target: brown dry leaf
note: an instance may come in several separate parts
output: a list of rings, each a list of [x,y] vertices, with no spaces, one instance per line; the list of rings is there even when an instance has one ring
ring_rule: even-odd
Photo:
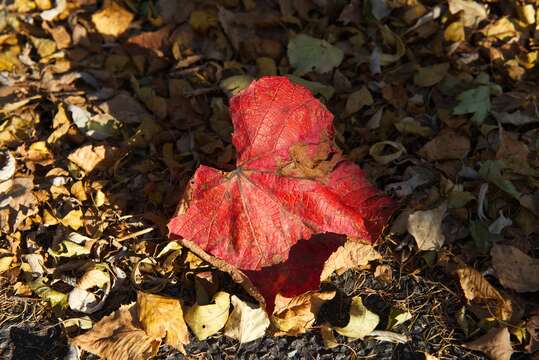
[[[496,153],[496,159],[501,160],[511,169],[516,172],[524,175],[528,175],[530,168],[528,161],[529,150],[527,145],[513,137],[512,134],[507,132],[500,127],[500,144]]]
[[[124,305],[110,315],[104,317],[90,330],[86,333],[77,337],[73,340],[73,344],[87,351],[109,360],[145,360],[155,355],[159,347],[160,341],[147,335],[139,326],[137,319],[136,308],[134,303],[129,305]]]
[[[133,19],[134,15],[116,2],[116,1],[109,0],[104,3],[103,8],[99,11],[92,15],[92,20],[98,32],[102,34],[117,37],[127,30]]]
[[[141,292],[137,293],[137,307],[139,316],[139,320],[143,328],[149,336],[158,339],[165,338],[165,343],[177,349],[184,354],[186,353],[184,347],[189,341],[189,333],[183,315],[181,300],[175,298]]]
[[[348,240],[344,245],[339,247],[326,261],[320,277],[322,281],[330,277],[334,271],[338,276],[350,269],[359,268],[367,266],[371,261],[378,260],[382,258],[378,251],[376,251],[372,245],[359,242],[360,241],[352,241]]]
[[[483,352],[490,360],[510,360],[513,350],[510,339],[510,334],[507,328],[491,328],[487,334],[472,342],[463,345],[470,349]]]
[[[79,201],[83,202],[87,200],[88,198],[86,194],[86,190],[83,182],[82,181],[78,181],[74,183],[73,184],[70,189],[71,194],[76,197]]]
[[[511,319],[513,314],[513,305],[511,300],[505,297],[484,278],[481,273],[470,267],[463,267],[457,270],[457,271],[462,289],[466,298],[471,301],[487,302],[491,301],[495,301],[495,307],[492,312],[501,319],[505,321]]]
[[[55,42],[58,49],[63,49],[68,48],[71,44],[71,37],[65,27],[60,25],[56,27],[47,29],[52,36]]]
[[[75,150],[75,151],[68,155],[68,159],[86,172],[89,173],[95,169],[97,165],[98,165],[105,159],[107,151],[106,147],[103,145],[94,146],[90,144],[79,148]]]
[[[377,266],[374,273],[374,277],[379,281],[387,285],[391,284],[393,279],[391,266],[383,264]]]
[[[121,92],[112,98],[102,103],[99,106],[104,112],[109,114],[123,123],[126,124],[140,123],[146,118],[150,116],[147,110],[127,92]]]
[[[308,292],[292,298],[287,298],[279,294],[275,297],[275,307],[272,317],[272,321],[279,332],[275,335],[295,335],[304,333],[311,328],[315,321],[316,315],[324,302],[331,299],[335,296],[335,291],[330,292]]]
[[[435,209],[423,211],[415,211],[409,215],[407,228],[409,233],[413,236],[417,244],[419,250],[426,251],[433,250],[435,251],[440,249],[443,245],[445,241],[445,236],[442,227],[442,222],[446,214],[447,208],[447,203],[445,202]]]
[[[496,274],[501,284],[506,288],[514,290],[518,292],[534,292],[539,290],[539,259],[532,258],[517,248],[512,246],[504,245],[494,244],[491,250],[492,264],[496,271]]]
[[[461,135],[454,131],[449,129],[444,129],[433,139],[423,146],[418,152],[421,156],[434,161],[443,160],[464,159],[470,150],[470,141],[468,137]]]
[[[368,106],[372,105],[374,101],[372,97],[370,92],[366,86],[364,86],[357,91],[349,95],[346,103],[345,110],[345,116],[351,115],[361,110],[364,106]]]
[[[526,351],[530,353],[535,353],[533,352],[539,351],[539,314],[536,313],[528,319],[526,323],[526,328],[529,334],[530,334],[530,338],[529,342],[526,346]]]
[[[38,205],[38,200],[31,190],[35,187],[33,177],[20,177],[0,182],[0,203],[2,206],[0,209],[0,233],[4,232],[9,234],[16,230],[27,218],[37,214],[39,210]]]

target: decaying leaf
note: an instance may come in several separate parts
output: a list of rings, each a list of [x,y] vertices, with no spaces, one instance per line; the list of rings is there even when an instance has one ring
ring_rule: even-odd
[[[514,246],[494,244],[491,250],[492,264],[496,270],[496,274],[502,285],[506,288],[514,290],[518,292],[534,292],[539,290],[539,260],[531,257]]]
[[[442,227],[442,222],[446,214],[447,207],[447,203],[444,202],[436,208],[431,210],[413,212],[408,218],[408,231],[415,238],[419,250],[427,251],[430,250],[439,250],[443,245],[445,241],[445,236]]]
[[[264,335],[270,323],[267,313],[261,308],[243,301],[234,295],[231,298],[231,302],[233,309],[224,328],[224,334],[237,340],[241,343],[249,342],[258,339]]]
[[[87,351],[107,359],[114,360],[144,360],[156,355],[160,341],[146,334],[145,331],[138,327],[138,322],[135,304],[122,306],[112,314],[104,317],[90,330],[84,334],[77,337],[73,340],[73,344]]]
[[[469,267],[463,267],[457,270],[461,286],[464,292],[466,299],[474,301],[473,300],[486,303],[493,302],[494,306],[491,312],[503,320],[508,320],[512,318],[513,314],[513,306],[512,301],[504,296],[497,290],[477,271]]]
[[[307,239],[314,233],[330,232],[346,234],[372,242],[377,239],[387,218],[392,212],[391,200],[381,196],[375,188],[367,182],[361,170],[353,163],[340,159],[340,152],[333,144],[332,116],[305,88],[292,84],[286,77],[266,77],[251,84],[249,88],[231,100],[231,114],[235,129],[233,139],[237,152],[237,170],[227,174],[202,165],[195,174],[177,215],[169,223],[170,234],[182,237],[198,245],[211,254],[241,269],[254,270],[287,260],[291,246],[301,239]],[[334,219],[331,214],[340,214]]]
[[[340,334],[355,339],[362,339],[374,330],[377,326],[379,322],[379,316],[376,314],[368,310],[364,305],[360,296],[355,296],[352,300],[350,311],[350,322],[344,327],[334,329]]]
[[[104,2],[104,7],[99,11],[93,14],[92,20],[98,32],[105,35],[118,36],[125,32],[131,23],[134,17],[134,15],[116,2],[115,0],[109,0]]]
[[[175,298],[159,295],[142,292],[138,292],[137,297],[137,302],[138,316],[141,326],[148,335],[156,339],[165,339],[166,344],[172,346],[185,354],[184,345],[189,344],[189,334],[184,318],[181,301]]]
[[[470,141],[468,137],[460,134],[452,130],[446,130],[437,135],[434,139],[431,140],[420,149],[419,154],[430,160],[438,161],[439,160],[464,159],[469,152],[471,147]]]
[[[374,248],[372,245],[362,243],[358,241],[353,241],[349,240],[342,246],[337,249],[326,261],[324,265],[324,268],[320,276],[321,280],[324,280],[330,277],[333,272],[339,275],[350,269],[366,267],[371,261],[382,259],[382,256]]]
[[[487,334],[472,342],[465,344],[464,346],[470,349],[483,352],[492,360],[509,360],[514,351],[511,344],[509,330],[505,327],[503,328],[493,328],[489,330]]]
[[[224,327],[229,317],[230,299],[230,295],[225,292],[221,291],[216,293],[213,299],[214,303],[206,305],[200,305],[196,304],[186,310],[185,319],[188,326],[199,340],[203,340],[217,332]]]
[[[90,144],[79,148],[74,151],[68,155],[68,159],[76,165],[88,173],[94,170],[106,157],[107,152],[107,148],[103,145],[94,146]]]
[[[326,301],[332,299],[335,295],[335,291],[331,292],[310,292],[291,298],[289,298],[278,295],[275,300],[275,309],[272,315],[272,322],[281,333],[288,335],[295,335],[304,333],[311,328],[315,321],[316,316],[322,304]]]

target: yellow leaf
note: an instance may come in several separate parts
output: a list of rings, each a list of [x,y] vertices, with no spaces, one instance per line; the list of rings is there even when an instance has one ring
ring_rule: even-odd
[[[105,1],[103,8],[92,16],[92,20],[98,32],[104,35],[108,35],[116,37],[120,35],[127,30],[133,19],[134,15],[114,1]]]
[[[287,335],[295,335],[304,333],[311,328],[315,321],[315,318],[321,306],[327,300],[331,300],[335,295],[335,291],[329,292],[308,292],[292,298],[288,298],[278,294],[275,299],[275,308],[272,317],[272,321],[278,330]]]
[[[82,202],[86,201],[87,199],[86,190],[83,182],[81,181],[76,181],[71,187],[70,191],[72,195]]]
[[[64,226],[68,226],[75,230],[75,231],[79,229],[79,228],[83,226],[83,223],[82,218],[83,214],[81,210],[77,209],[78,210],[71,210],[67,215],[63,217],[61,221]]]
[[[149,336],[159,339],[166,338],[165,343],[174,347],[185,354],[184,345],[189,344],[189,333],[184,318],[181,301],[175,298],[152,294],[142,292],[138,292],[137,297],[137,302],[139,318],[143,328]]]
[[[376,314],[368,310],[363,304],[360,296],[356,296],[352,299],[352,303],[350,309],[350,322],[344,327],[335,329],[341,335],[356,339],[362,339],[374,330],[379,322],[379,316]]]
[[[463,24],[459,21],[455,21],[448,26],[447,27],[444,31],[444,37],[445,41],[452,42],[464,41],[465,39],[465,35],[464,28]]]
[[[0,258],[0,273],[2,273],[10,269],[13,261],[13,256],[5,256]]]
[[[188,309],[185,315],[185,321],[199,340],[203,340],[212,335],[213,335],[223,328],[229,316],[230,300],[230,296],[228,293],[220,291],[213,297],[214,304],[204,305],[200,305],[196,304]]]

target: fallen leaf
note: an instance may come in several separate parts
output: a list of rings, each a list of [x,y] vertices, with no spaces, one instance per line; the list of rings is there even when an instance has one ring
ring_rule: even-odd
[[[84,146],[77,149],[68,155],[68,159],[83,170],[88,173],[92,172],[106,157],[107,149],[105,145],[101,145],[95,146],[89,144]]]
[[[505,297],[497,290],[477,271],[469,267],[463,267],[457,270],[457,271],[462,289],[466,298],[471,301],[473,300],[485,303],[494,302],[494,308],[492,312],[502,320],[506,321],[512,318],[513,312],[513,306],[511,300]]]
[[[388,285],[392,284],[393,278],[392,268],[388,265],[383,264],[377,266],[374,273],[374,277],[379,281],[386,285]]]
[[[350,240],[337,249],[326,261],[322,272],[320,276],[321,280],[324,280],[330,277],[334,271],[338,276],[350,269],[365,267],[367,265],[372,261],[381,259],[383,257],[374,248],[372,245]]]
[[[350,308],[350,322],[344,327],[338,327],[334,329],[340,334],[355,339],[362,339],[373,331],[377,326],[379,322],[379,316],[376,314],[368,310],[364,305],[360,296],[356,296],[352,298],[352,302]]]
[[[534,292],[539,290],[539,260],[531,257],[514,246],[494,244],[491,249],[492,263],[501,284],[506,288],[514,290],[518,292]]]
[[[147,335],[144,330],[140,329],[137,325],[137,317],[135,304],[131,304],[122,306],[112,314],[104,317],[90,330],[84,334],[78,336],[73,340],[73,344],[87,351],[104,358],[111,360],[144,360],[156,355],[160,342],[161,341]]]
[[[108,35],[116,37],[125,32],[131,23],[134,17],[134,15],[123,7],[113,0],[104,1],[104,5],[102,9],[92,15],[92,20],[98,32],[104,35]]]
[[[408,231],[414,238],[417,244],[419,250],[423,251],[440,250],[445,241],[445,236],[443,232],[442,223],[447,211],[447,203],[445,202],[434,209],[423,211],[416,211],[410,214],[408,218]]]
[[[391,330],[400,325],[411,319],[412,319],[413,316],[410,312],[401,310],[396,308],[391,308],[388,321],[387,329]]]
[[[356,91],[349,95],[346,103],[345,110],[345,116],[351,115],[357,112],[363,108],[363,107],[372,105],[374,101],[367,87],[363,86],[360,90]]]
[[[406,148],[400,143],[392,141],[382,141],[374,144],[369,148],[369,153],[375,161],[383,165],[388,164],[393,161],[399,158],[406,153]]]
[[[237,296],[233,295],[231,298],[233,309],[224,328],[224,334],[239,341],[240,343],[244,343],[252,341],[264,336],[266,330],[269,326],[270,322],[266,311],[258,306],[250,304],[239,299]]]
[[[294,75],[300,76],[313,71],[319,73],[325,73],[340,65],[344,56],[343,51],[324,40],[314,38],[305,34],[299,34],[290,40],[288,47],[288,56],[290,63],[295,69]]]
[[[485,36],[490,37],[495,37],[502,40],[516,36],[517,32],[514,24],[509,18],[504,16],[498,20],[484,27],[481,31]]]
[[[490,94],[491,94],[490,87],[486,85],[483,85],[463,92],[456,97],[459,103],[453,110],[453,114],[457,115],[470,114],[474,114],[471,118],[472,122],[477,125],[481,124],[485,120],[491,109]]]
[[[536,313],[528,319],[526,323],[526,330],[528,331],[530,339],[528,343],[525,348],[528,353],[533,353],[539,350],[539,315]]]
[[[72,210],[62,218],[61,223],[65,226],[71,227],[75,231],[79,229],[79,228],[83,226],[82,216],[83,216],[82,210],[78,209],[76,210]]]
[[[141,123],[146,118],[150,116],[150,115],[146,109],[128,93],[122,91],[111,99],[104,102],[99,105],[100,109],[106,113],[111,115],[122,123],[126,124]]]
[[[187,310],[184,317],[187,324],[199,340],[203,340],[216,333],[224,327],[229,316],[230,300],[230,295],[225,292],[221,291],[216,293],[213,299],[214,304],[202,305],[195,304]]]
[[[447,160],[455,159],[456,160],[464,159],[470,150],[471,146],[469,138],[458,133],[452,130],[442,130],[436,137],[425,144],[419,151],[420,155],[432,161]]]
[[[335,296],[335,291],[330,292],[308,292],[304,294],[290,298],[278,295],[275,300],[275,309],[272,315],[272,321],[278,330],[284,334],[292,336],[304,333],[310,329],[313,325],[317,314],[320,308],[324,302],[331,299]]]
[[[461,20],[464,26],[473,28],[477,26],[482,20],[486,19],[487,15],[486,8],[480,3],[476,2],[472,0],[448,0],[449,10],[451,14],[461,13]]]
[[[184,347],[189,341],[189,333],[184,319],[181,300],[170,297],[142,292],[137,292],[137,306],[138,318],[143,328],[148,335],[156,339],[165,339],[165,343],[177,349],[184,354],[186,353]]]
[[[514,351],[511,344],[510,338],[510,334],[507,328],[492,328],[484,335],[476,340],[464,345],[466,348],[482,352],[487,355],[488,358],[492,360],[509,360]]]
[[[68,302],[68,298],[67,294],[63,293],[52,288],[47,284],[48,279],[44,277],[40,277],[28,283],[28,285],[34,293],[42,299],[49,302],[53,308],[63,308],[67,307]]]
[[[415,84],[421,87],[429,87],[433,86],[443,80],[443,79],[448,72],[450,65],[449,63],[439,63],[441,64],[430,65],[432,66],[422,67],[418,68],[415,74],[413,79]]]
[[[231,100],[231,114],[235,129],[233,139],[237,152],[237,170],[227,174],[205,166],[198,168],[176,216],[169,223],[170,236],[179,236],[202,247],[205,251],[241,269],[254,270],[287,260],[291,246],[301,239],[308,239],[314,233],[332,232],[345,234],[372,242],[376,240],[393,209],[391,200],[383,196],[367,182],[358,166],[349,161],[340,160],[340,152],[333,144],[332,116],[307,90],[291,83],[285,77],[266,77],[251,84],[249,88]],[[329,214],[339,214],[338,219]]]
[[[528,160],[529,150],[527,145],[512,136],[512,134],[507,132],[500,127],[500,143],[496,155],[496,160],[502,160],[507,167],[520,174],[527,175],[533,175],[534,170],[530,168]]]

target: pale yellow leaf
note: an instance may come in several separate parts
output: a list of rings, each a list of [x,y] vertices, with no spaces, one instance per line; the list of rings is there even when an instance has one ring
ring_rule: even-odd
[[[99,33],[116,37],[120,35],[127,30],[133,19],[134,15],[130,12],[121,6],[115,1],[105,1],[104,6],[101,10],[93,14],[92,21]]]
[[[225,326],[224,330],[224,334],[237,340],[241,343],[249,342],[257,339],[263,336],[270,323],[268,316],[265,310],[259,307],[241,300],[237,296],[233,295],[231,298],[233,309]]]
[[[355,296],[352,300],[350,311],[350,322],[344,327],[335,329],[341,335],[356,339],[362,339],[375,329],[379,322],[379,316],[376,314],[368,310],[363,304],[360,296]]]
[[[185,320],[187,324],[199,340],[203,340],[212,335],[213,335],[223,328],[229,316],[230,300],[230,296],[228,293],[220,291],[213,298],[214,304],[200,305],[196,304],[188,309],[185,315]]]

